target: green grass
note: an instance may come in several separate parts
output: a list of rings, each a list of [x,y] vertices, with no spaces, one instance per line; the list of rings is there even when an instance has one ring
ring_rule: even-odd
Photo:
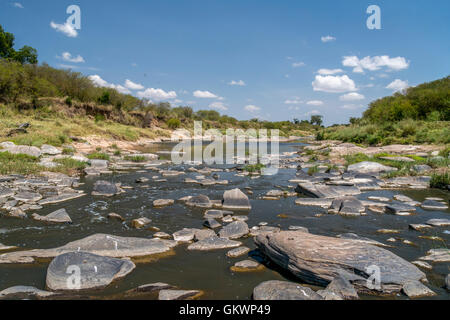
[[[59,164],[61,165],[55,168],[52,168],[52,171],[55,171],[63,173],[70,175],[81,172],[82,170],[86,168],[87,164],[70,158],[65,158],[61,159],[55,159],[54,162]]]
[[[440,173],[435,173],[431,176],[430,185],[431,188],[447,189],[447,186],[450,185],[450,173],[447,171]]]
[[[126,156],[125,155],[124,160],[138,163],[143,162],[145,162],[147,160],[146,157],[142,156]]]
[[[95,152],[88,155],[87,154],[87,158],[93,160],[91,159],[102,160],[110,160],[110,156],[108,154],[99,152]]]
[[[318,165],[308,168],[308,175],[312,176],[313,175],[316,173],[320,172],[319,171]]]
[[[43,167],[39,166],[38,158],[22,154],[11,154],[8,152],[0,152],[0,174],[4,175],[11,174],[35,174],[43,170]]]
[[[256,172],[261,172],[262,169],[266,167],[264,164],[261,164],[260,163],[256,164],[246,165],[243,169],[243,170],[251,173]]]

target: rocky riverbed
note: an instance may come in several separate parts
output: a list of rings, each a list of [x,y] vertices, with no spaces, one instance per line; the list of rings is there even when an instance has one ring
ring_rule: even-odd
[[[373,162],[363,162],[347,167],[321,160],[311,161],[307,150],[329,148],[332,155],[358,146],[343,148],[341,144],[313,146],[293,142],[280,144],[280,170],[274,175],[261,175],[257,172],[246,172],[243,165],[210,166],[191,164],[173,165],[166,155],[172,149],[170,144],[152,145],[138,153],[146,160],[138,163],[111,156],[111,161],[86,159],[82,154],[74,156],[89,164],[82,178],[47,172],[37,177],[14,175],[0,177],[0,298],[71,299],[95,298],[100,299],[300,299],[401,299],[414,298],[449,299],[448,284],[450,253],[447,244],[450,238],[449,191],[430,189],[428,175],[385,179],[382,175],[396,169]],[[50,163],[54,157],[64,157],[59,151],[47,147],[30,150],[45,163]],[[416,154],[434,151],[410,146],[407,151],[404,147],[390,147],[389,152]],[[66,271],[72,266],[80,266],[80,281],[68,286],[67,278],[74,274]],[[26,152],[30,149],[5,144],[12,152]],[[374,270],[379,272],[379,281],[371,282]],[[313,166],[318,170],[308,171]]]

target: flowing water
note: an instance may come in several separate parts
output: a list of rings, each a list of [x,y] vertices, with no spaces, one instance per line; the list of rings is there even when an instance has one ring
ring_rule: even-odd
[[[149,170],[145,173],[130,172],[99,177],[86,177],[81,179],[81,188],[88,194],[84,197],[63,203],[46,206],[38,213],[44,215],[64,207],[74,222],[70,225],[48,225],[28,219],[22,220],[0,217],[0,242],[6,245],[12,245],[27,249],[57,247],[96,233],[103,233],[133,237],[152,237],[154,231],[131,229],[127,224],[107,219],[107,214],[113,212],[118,213],[128,221],[142,216],[152,219],[152,226],[170,234],[183,228],[202,228],[204,210],[192,209],[178,203],[172,206],[160,209],[152,208],[152,202],[156,199],[176,199],[190,195],[204,194],[213,199],[221,199],[224,191],[229,189],[251,187],[254,192],[250,197],[252,209],[248,214],[250,228],[265,220],[270,226],[279,226],[284,230],[292,225],[305,226],[314,234],[334,236],[344,233],[353,233],[385,243],[388,238],[398,237],[412,241],[414,246],[397,241],[389,250],[409,261],[413,261],[425,255],[429,249],[445,247],[450,239],[449,231],[445,228],[433,228],[423,233],[408,229],[410,223],[423,223],[432,218],[448,218],[450,211],[428,211],[417,208],[416,214],[407,217],[368,212],[367,216],[352,218],[325,214],[319,218],[314,215],[326,212],[318,207],[295,206],[295,196],[274,201],[256,199],[277,186],[286,187],[292,184],[287,181],[295,177],[296,169],[281,169],[275,176],[262,176],[257,179],[235,176],[235,172],[219,172],[220,178],[229,180],[229,185],[202,186],[184,183],[185,177],[195,178],[199,173],[189,172],[177,177],[168,177],[166,182],[154,182],[151,178],[158,173]],[[261,271],[245,273],[232,273],[229,268],[236,262],[246,258],[231,259],[226,256],[227,250],[207,252],[188,251],[185,244],[175,247],[175,255],[167,256],[150,263],[139,263],[132,273],[103,290],[91,293],[99,298],[112,297],[121,298],[120,293],[144,284],[156,282],[165,282],[183,289],[200,289],[206,293],[201,299],[250,299],[254,287],[264,280],[295,280],[288,274],[272,266]],[[45,289],[46,263],[27,265],[0,265],[0,290],[16,285],[27,285]],[[448,202],[449,192],[430,189],[425,190],[386,190],[366,192],[357,197],[364,199],[372,195],[388,197],[401,193],[421,202],[427,197],[442,197]],[[432,299],[450,299],[450,295],[443,287],[445,276],[450,272],[448,263],[434,264],[432,271],[424,271],[429,281],[428,286],[439,295]],[[90,195],[94,182],[100,179],[135,187],[122,194],[111,198],[94,197]],[[151,152],[170,151],[172,144],[155,144],[144,151]],[[298,150],[302,143],[281,143],[280,153]],[[376,233],[383,228],[398,229],[402,232],[397,235]],[[146,189],[134,181],[142,176],[150,179]],[[441,237],[444,242],[418,238],[424,234]],[[254,250],[253,239],[239,240]],[[174,169],[187,169],[187,166],[169,166]],[[256,252],[250,252],[254,258],[258,259]],[[389,298],[405,299],[403,295]],[[368,296],[363,299],[381,298]],[[280,214],[287,215],[281,219]]]

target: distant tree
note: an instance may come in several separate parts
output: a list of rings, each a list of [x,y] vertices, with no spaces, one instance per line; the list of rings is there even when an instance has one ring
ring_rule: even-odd
[[[25,46],[18,50],[19,51],[14,50],[14,42],[15,38],[13,34],[8,32],[5,32],[2,26],[0,24],[0,58],[2,58],[19,62],[22,64],[38,64],[37,55],[37,50],[29,46]]]
[[[300,120],[296,118],[294,118],[293,121],[295,125],[296,125],[300,124]]]
[[[310,122],[312,125],[316,125],[321,126],[323,122],[323,116],[319,115],[312,115],[311,118]]]

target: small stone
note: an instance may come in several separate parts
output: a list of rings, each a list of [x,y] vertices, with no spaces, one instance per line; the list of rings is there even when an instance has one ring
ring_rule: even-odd
[[[415,201],[409,197],[408,197],[404,195],[398,194],[400,195],[394,195],[393,199],[403,202],[410,202]]]
[[[181,230],[174,233],[173,235],[173,239],[178,242],[189,242],[194,240],[195,234],[194,230],[192,229],[185,228]]]
[[[273,281],[266,281],[259,284],[253,291],[253,299],[256,300],[323,300],[323,298],[311,289],[292,282],[271,280]]]
[[[174,200],[170,199],[159,199],[154,201],[153,202],[153,206],[156,207],[162,207],[169,206],[174,204]]]
[[[245,272],[258,271],[264,268],[260,263],[250,260],[244,260],[233,264],[235,265],[230,268],[232,272]]]
[[[228,239],[224,238],[220,238],[216,236],[215,236],[193,243],[188,246],[188,250],[208,251],[212,250],[216,250],[230,248],[235,248],[241,246],[242,244],[241,242]]]
[[[143,218],[135,219],[132,222],[132,226],[137,229],[143,228],[144,227],[151,223],[151,220],[145,217],[141,217]]]
[[[432,200],[426,200],[422,203],[421,207],[424,209],[429,210],[446,210],[448,209],[448,205],[445,205],[447,204]]]
[[[248,234],[249,230],[248,226],[245,222],[241,221],[236,221],[229,224],[222,228],[222,229],[219,233],[220,237],[225,238],[236,239],[244,236]]]
[[[426,229],[433,228],[429,225],[425,224],[410,224],[409,227],[414,230],[419,231]]]
[[[432,270],[432,266],[426,262],[422,261],[413,261],[412,264],[413,264],[424,269],[428,270]]]
[[[142,285],[136,288],[135,291],[140,292],[152,292],[169,289],[174,288],[174,286],[164,283],[158,282],[156,283],[154,283]]]
[[[37,221],[40,221],[52,223],[72,223],[72,221],[66,210],[64,208],[53,212],[46,216],[41,216],[37,214],[36,213],[32,215],[32,218]]]
[[[169,234],[164,232],[157,232],[153,235],[155,238],[166,239],[170,239],[173,237]]]
[[[158,300],[190,300],[195,299],[199,297],[203,294],[203,292],[198,290],[161,290],[159,293]]]
[[[409,281],[403,285],[402,291],[410,298],[414,298],[427,297],[436,295],[437,294],[424,285],[419,281]]]
[[[109,219],[119,220],[120,221],[124,221],[125,219],[123,217],[116,213],[109,213],[108,216]]]
[[[211,229],[215,229],[221,227],[222,225],[214,219],[209,218],[211,219],[206,219],[203,224],[204,226],[209,228]]]
[[[426,222],[429,225],[437,227],[441,227],[450,226],[450,220],[448,219],[431,219]]]

